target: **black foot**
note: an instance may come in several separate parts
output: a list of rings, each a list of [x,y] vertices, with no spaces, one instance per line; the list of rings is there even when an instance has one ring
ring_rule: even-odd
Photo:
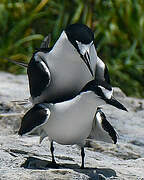
[[[82,160],[81,169],[84,169],[84,159],[85,155],[84,151],[84,147],[81,147],[81,154]]]
[[[55,169],[59,168],[59,166],[56,162],[51,162],[47,164],[46,167],[47,168],[57,168]]]
[[[56,162],[54,158],[51,163],[54,164],[56,164]]]
[[[56,162],[54,156],[54,151],[53,140],[51,143],[50,149],[52,157],[52,164],[56,164]]]
[[[84,165],[81,165],[80,169],[84,169]]]

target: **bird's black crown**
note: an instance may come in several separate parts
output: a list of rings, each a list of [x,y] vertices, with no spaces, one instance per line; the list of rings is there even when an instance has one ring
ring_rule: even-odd
[[[84,44],[88,44],[94,40],[94,34],[90,28],[83,24],[72,24],[68,26],[65,30],[66,33],[70,42],[74,45],[75,42],[78,41]]]

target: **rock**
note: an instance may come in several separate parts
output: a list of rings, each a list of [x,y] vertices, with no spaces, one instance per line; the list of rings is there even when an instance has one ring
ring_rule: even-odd
[[[0,73],[0,101],[7,101],[7,102],[15,100],[23,100],[29,98],[29,91],[28,84],[28,80],[26,75],[14,75],[9,73],[1,72]]]
[[[113,93],[114,97],[125,98],[126,96],[123,91],[119,88],[118,87],[114,87],[113,89]]]
[[[108,120],[115,128],[119,135],[118,144],[109,144],[102,142],[97,142],[93,141],[86,143],[90,146],[85,148],[85,169],[80,169],[81,160],[79,147],[75,146],[65,146],[54,143],[55,149],[55,155],[58,166],[53,166],[51,162],[51,155],[49,149],[49,142],[47,138],[39,145],[39,136],[30,136],[18,137],[17,132],[22,116],[28,108],[24,106],[22,106],[10,101],[17,100],[22,100],[29,97],[28,83],[26,75],[19,75],[21,76],[12,75],[8,73],[0,72],[0,150],[0,180],[23,180],[27,179],[32,180],[34,179],[39,180],[66,179],[78,179],[82,180],[93,179],[97,180],[123,179],[137,180],[138,179],[144,179],[144,136],[143,132],[144,126],[144,100],[135,98],[126,97],[121,91],[114,88],[114,96],[117,98],[128,108],[129,112],[125,112],[117,109],[111,106],[103,106],[103,110]]]

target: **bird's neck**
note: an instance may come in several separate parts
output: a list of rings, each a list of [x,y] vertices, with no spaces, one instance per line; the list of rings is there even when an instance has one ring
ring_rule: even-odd
[[[85,103],[89,103],[87,104],[91,105],[95,107],[105,104],[104,100],[103,100],[92,91],[88,90],[90,91],[82,92],[81,92],[79,96],[80,96],[80,97],[84,102]]]
[[[80,58],[80,56],[77,51],[74,47],[70,42],[67,37],[65,32],[63,31],[61,35],[55,44],[52,51],[49,53],[53,53],[52,54],[57,56],[58,57],[63,57],[69,59],[71,58],[73,60],[79,58]]]

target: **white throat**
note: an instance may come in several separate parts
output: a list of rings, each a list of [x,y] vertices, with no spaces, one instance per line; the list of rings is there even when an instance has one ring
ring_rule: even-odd
[[[93,92],[91,91],[86,91],[88,92],[83,92],[79,95],[83,100],[83,101],[89,105],[91,105],[96,108],[96,107],[106,104],[104,100],[103,100]]]

